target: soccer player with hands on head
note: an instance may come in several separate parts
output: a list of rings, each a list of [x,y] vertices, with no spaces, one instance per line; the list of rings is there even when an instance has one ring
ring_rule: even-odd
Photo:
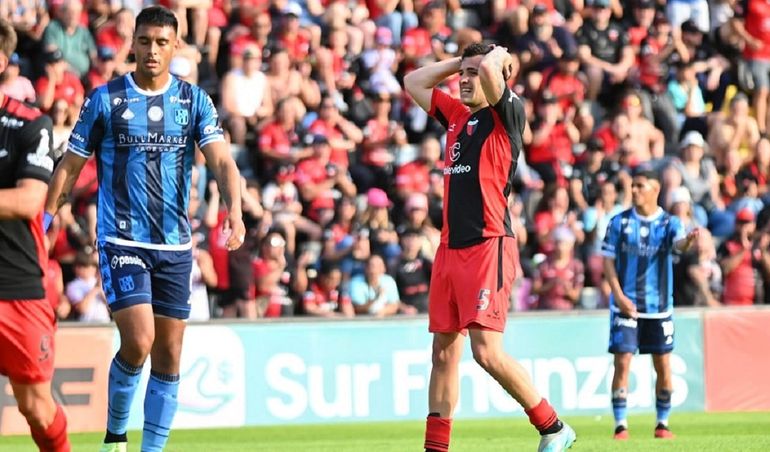
[[[141,371],[146,359],[151,356],[151,370],[145,397],[142,451],[160,451],[165,447],[176,410],[183,334],[190,311],[190,277],[193,259],[190,223],[187,215],[196,142],[216,178],[228,212],[224,227],[229,250],[241,247],[245,234],[241,206],[240,175],[228,149],[216,110],[209,96],[202,89],[169,75],[169,65],[179,44],[177,36],[178,22],[172,11],[162,7],[147,7],[137,17],[132,46],[137,62],[136,71],[115,79],[93,91],[85,101],[69,142],[68,150],[56,170],[49,188],[46,209],[46,223],[66,200],[86,160],[94,153],[99,170],[97,240],[103,288],[120,334],[120,347],[109,369],[107,433],[101,451],[126,451],[129,411],[139,384]]]
[[[629,437],[626,415],[629,373],[633,353],[651,354],[656,374],[656,402],[657,420],[654,437],[666,439],[675,437],[668,428],[668,420],[671,407],[672,379],[670,364],[670,354],[674,347],[673,298],[673,276],[672,255],[689,249],[699,236],[698,227],[686,234],[678,217],[671,215],[658,206],[657,200],[660,193],[660,183],[656,172],[643,165],[636,169],[632,183],[633,207],[618,214],[610,220],[602,247],[605,277],[611,287],[610,312],[611,321],[609,352],[614,355],[614,374],[612,384],[612,402],[615,421],[615,439],[624,440]]]
[[[429,295],[429,329],[433,334],[433,363],[429,387],[429,414],[426,422],[425,451],[448,451],[453,411],[458,402],[459,382],[459,366],[465,335],[469,335],[474,358],[523,408],[541,435],[538,451],[559,451],[571,447],[577,437],[572,428],[560,421],[554,409],[538,393],[525,369],[504,351],[503,335],[518,258],[518,249],[511,225],[508,205],[517,159],[523,146],[523,134],[528,130],[522,101],[505,83],[513,74],[513,60],[506,48],[478,43],[466,47],[461,56],[426,65],[408,74],[404,81],[407,91],[416,102],[447,129],[444,176],[444,218],[440,245],[434,262]],[[443,80],[460,73],[460,99],[455,99],[437,87]]]

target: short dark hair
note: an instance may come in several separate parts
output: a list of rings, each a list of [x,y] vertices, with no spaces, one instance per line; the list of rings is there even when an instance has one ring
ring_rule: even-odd
[[[489,53],[493,50],[493,46],[489,44],[485,44],[481,42],[477,42],[469,45],[464,49],[461,58],[462,59],[468,58],[480,55],[485,55]]]
[[[4,19],[0,19],[0,52],[6,55],[6,57],[10,59],[15,50],[17,43],[17,35],[11,23]]]
[[[151,26],[170,27],[174,29],[176,34],[178,31],[178,21],[174,13],[167,8],[160,6],[151,6],[143,9],[136,18],[135,25],[135,29],[138,30],[140,26],[147,25]]]

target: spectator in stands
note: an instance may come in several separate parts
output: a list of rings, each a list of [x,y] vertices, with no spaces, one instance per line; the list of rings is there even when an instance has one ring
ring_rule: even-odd
[[[329,161],[342,170],[347,170],[349,166],[349,160],[348,153],[354,151],[357,145],[363,141],[363,133],[356,125],[341,115],[340,111],[332,96],[326,95],[322,99],[320,106],[318,117],[309,127],[309,132],[313,134],[326,136],[330,150]]]
[[[397,195],[399,199],[404,200],[412,193],[428,193],[430,186],[430,171],[444,165],[439,160],[441,156],[441,146],[437,138],[431,135],[427,135],[422,141],[420,145],[418,157],[414,160],[403,165],[397,168],[395,175],[395,183]]]
[[[756,228],[754,212],[746,207],[737,212],[735,219],[735,231],[732,237],[722,243],[718,251],[719,261],[724,279],[724,288],[721,301],[725,305],[750,305],[754,304],[762,288],[760,285],[762,280],[759,275],[760,265],[768,265],[768,246],[758,247],[754,239]]]
[[[367,50],[362,54],[362,62],[369,75],[369,89],[373,92],[379,94],[381,98],[384,95],[395,96],[401,93],[401,86],[395,75],[399,62],[399,56],[393,48],[394,42],[390,29],[383,27],[377,29],[375,36],[375,47]]]
[[[348,287],[351,279],[359,275],[363,275],[367,260],[373,255],[370,239],[370,230],[359,226],[352,230],[352,237],[351,241],[343,240],[336,245],[337,252],[341,255],[339,262],[343,277],[344,284]]]
[[[133,35],[134,18],[135,14],[129,8],[122,8],[114,13],[109,21],[97,29],[96,34],[97,55],[100,59],[107,49],[111,49],[111,54],[115,62],[115,69],[119,74],[123,74],[129,71],[131,66],[126,63],[130,52]]]
[[[770,138],[764,136],[757,141],[752,160],[746,163],[742,171],[751,174],[757,181],[758,185],[757,187],[759,196],[764,196],[768,191],[768,182],[770,182]]]
[[[0,3],[0,16],[8,20],[13,26],[19,39],[19,43],[23,45],[24,41],[31,40],[29,41],[39,42],[47,26],[50,22],[49,10],[49,3],[35,0],[6,0]]]
[[[623,171],[616,160],[605,158],[604,143],[601,138],[593,137],[586,144],[585,153],[581,162],[577,164],[573,170],[569,185],[570,198],[577,208],[584,211],[594,205],[599,198],[604,184],[608,182],[614,184],[619,182],[623,184],[622,191],[625,197],[620,203],[626,206],[630,205],[631,179],[627,172]]]
[[[623,83],[627,78],[630,70],[634,63],[634,55],[633,50],[629,45],[629,37],[620,26],[611,21],[610,0],[590,0],[589,17],[577,33],[580,60],[586,68],[586,73],[589,82],[587,96],[591,100],[596,100],[601,91],[603,103],[611,106],[613,89]]]
[[[364,137],[360,151],[358,164],[351,166],[350,171],[359,190],[365,191],[373,187],[388,189],[389,181],[395,156],[389,149],[394,140],[396,131],[399,126],[396,121],[391,120],[391,95],[385,92],[379,92],[373,99],[375,110],[375,114],[367,123],[363,131]]]
[[[584,244],[587,268],[590,285],[604,288],[605,299],[609,298],[610,288],[603,280],[603,256],[600,251],[611,218],[630,207],[631,202],[628,196],[623,200],[619,198],[617,188],[617,181],[612,178],[599,184],[599,195],[593,201],[589,207],[584,210],[581,218],[586,238]]]
[[[203,239],[204,235],[200,233],[196,233],[192,235],[193,246],[192,250],[193,258],[191,277],[191,283],[190,304],[191,308],[189,320],[194,321],[206,321],[210,319],[211,315],[209,301],[208,287],[216,287],[217,283],[217,275],[213,265],[212,257],[207,250],[201,248],[200,243]],[[192,196],[197,196],[197,189],[192,188],[191,191],[191,201],[190,205],[193,205]]]
[[[291,63],[288,52],[283,48],[275,48],[271,50],[268,59],[269,63],[266,75],[270,86],[271,94],[274,105],[286,98],[298,98],[305,107],[310,108],[316,108],[320,102],[321,98],[321,94],[319,86],[317,82],[311,78],[305,77],[303,73]]]
[[[680,143],[680,157],[674,160],[664,171],[675,174],[664,174],[663,178],[668,191],[680,185],[686,187],[691,195],[694,202],[710,211],[714,208],[725,209],[719,194],[719,178],[713,161],[709,158],[705,158],[705,141],[699,132],[693,130],[688,132]],[[673,185],[668,185],[670,180]]]
[[[69,106],[65,99],[58,99],[53,105],[49,113],[53,122],[53,127],[52,129],[53,135],[52,139],[53,143],[53,153],[57,158],[63,155],[66,150],[67,144],[74,125],[69,116]]]
[[[273,114],[272,94],[266,76],[260,69],[262,62],[261,54],[256,47],[250,46],[245,49],[242,55],[243,59],[243,64],[242,68],[233,69],[227,73],[222,81],[221,92],[221,98],[222,107],[219,112],[223,116],[233,144],[240,146],[244,146],[246,142],[246,136],[249,129],[255,129],[259,121],[269,117]]]
[[[433,226],[429,216],[429,205],[428,196],[420,192],[415,192],[408,197],[404,204],[404,218],[398,229],[399,236],[403,235],[403,231],[414,230],[420,232],[420,248],[423,254],[428,260],[432,261],[439,246],[441,236],[441,232]]]
[[[585,76],[579,72],[580,64],[576,47],[567,47],[562,53],[555,66],[543,71],[537,92],[536,100],[541,99],[544,93],[549,93],[556,97],[563,112],[575,111],[575,125],[580,132],[581,139],[589,137],[593,129],[595,121],[588,108],[584,106],[585,94]]]
[[[110,322],[110,315],[101,286],[97,264],[97,258],[92,249],[78,252],[75,261],[75,279],[66,285],[66,295],[72,307],[72,312],[76,320],[83,322]]]
[[[674,306],[704,306],[713,307],[720,306],[718,299],[721,280],[721,270],[716,260],[716,253],[711,233],[706,229],[701,229],[695,245],[689,250],[680,254],[674,254],[673,258],[674,292]]]
[[[38,79],[35,86],[38,98],[38,104],[42,110],[48,112],[56,99],[64,99],[70,107],[69,112],[70,117],[73,121],[78,118],[79,111],[84,99],[84,88],[78,77],[67,69],[67,64],[63,59],[63,55],[61,51],[57,49],[47,53],[44,57],[45,63],[45,75]]]
[[[717,166],[721,166],[725,164],[726,155],[729,150],[737,150],[742,161],[749,162],[753,159],[755,147],[760,137],[758,123],[750,114],[749,98],[739,91],[730,101],[728,114],[719,116],[709,127],[708,144]]]
[[[424,238],[420,230],[409,228],[400,234],[401,253],[396,264],[394,273],[399,292],[404,303],[415,308],[420,313],[428,313],[428,296],[431,277],[432,263],[422,252],[422,246]]]
[[[413,314],[417,312],[416,308],[406,305],[402,308],[397,285],[394,279],[386,273],[385,263],[381,256],[374,254],[367,258],[364,273],[354,276],[350,282],[350,295],[356,314],[363,315],[367,314],[377,317],[385,317],[397,314],[400,309],[405,313]]]
[[[720,177],[720,195],[724,205],[730,205],[734,199],[738,196],[738,175],[742,168],[743,162],[737,149],[727,150],[725,156],[724,163],[717,169]]]
[[[576,238],[577,244],[582,244],[585,236],[583,230],[583,226],[575,212],[569,209],[570,204],[568,192],[564,185],[552,184],[547,187],[534,216],[534,226],[536,243],[539,251],[547,253],[553,249],[553,231],[559,226],[564,225],[571,229]]]
[[[334,189],[346,196],[352,196],[356,195],[356,189],[346,169],[340,167],[330,160],[332,150],[326,135],[317,134],[312,137],[313,156],[298,162],[295,179],[302,198],[305,202],[311,202],[318,197],[326,194]]]
[[[420,12],[420,25],[407,30],[404,33],[401,47],[403,54],[405,69],[410,70],[423,65],[431,61],[440,60],[458,52],[457,45],[451,39],[454,31],[446,25],[447,11],[443,1],[432,0],[425,4]]]
[[[628,127],[629,135],[627,140],[624,144],[625,150],[631,153],[630,157],[633,163],[636,164],[659,159],[663,157],[665,141],[663,134],[660,130],[655,128],[654,124],[643,115],[643,110],[641,97],[635,92],[630,92],[623,96],[621,104],[622,110],[628,119]]]
[[[299,192],[294,182],[295,174],[294,165],[289,163],[279,165],[273,179],[264,188],[262,194],[262,203],[264,208],[272,214],[272,224],[285,232],[287,242],[290,246],[286,249],[290,252],[294,252],[293,244],[295,244],[297,233],[302,234],[312,240],[320,240],[322,231],[320,226],[302,215],[303,207],[300,201]]]
[[[770,29],[765,25],[770,18],[770,5],[761,0],[736,1],[736,16],[732,23],[735,31],[745,42],[743,49],[743,57],[747,62],[751,77],[754,90],[752,103],[758,123],[760,133],[768,132],[768,101],[770,93]]]
[[[10,97],[30,103],[36,103],[36,93],[31,81],[20,73],[20,56],[14,52],[8,61],[8,65],[5,70],[0,76],[0,92]]]
[[[692,199],[689,191],[685,186],[680,186],[671,191],[669,196],[668,211],[679,219],[686,231],[707,224],[706,217],[696,218]]]
[[[532,292],[538,296],[537,308],[551,310],[572,310],[578,302],[584,283],[584,271],[583,264],[574,257],[575,243],[575,236],[567,226],[560,226],[553,230],[553,240],[555,244],[553,250],[548,253],[546,259],[538,266],[533,283]]]
[[[667,91],[677,112],[677,121],[680,132],[680,136],[684,136],[688,131],[696,131],[701,135],[706,134],[707,130],[706,113],[706,107],[704,98],[696,76],[695,64],[692,60],[688,62],[679,62],[675,78],[669,81]]]
[[[89,30],[80,24],[83,6],[80,0],[63,0],[62,4],[55,10],[56,16],[47,26],[43,36],[43,43],[45,50],[50,52],[56,49],[60,49],[63,60],[67,63],[66,68],[78,78],[85,76],[96,56],[96,47],[94,39]]]
[[[112,48],[102,46],[97,49],[97,58],[95,63],[89,71],[86,77],[86,83],[85,90],[89,92],[98,87],[105,84],[113,78],[116,74],[116,57]]]
[[[391,264],[400,252],[398,241],[398,236],[395,226],[390,217],[389,209],[393,206],[385,191],[378,188],[372,188],[368,190],[366,198],[367,202],[367,206],[361,216],[361,226],[369,230],[369,237],[372,253],[380,255],[385,259],[386,263]]]
[[[574,162],[573,145],[579,141],[581,134],[573,122],[575,110],[562,111],[558,98],[551,93],[546,91],[541,94],[540,104],[537,117],[532,127],[533,137],[526,156],[528,165],[537,171],[543,181],[547,184],[554,183],[563,184],[571,174],[571,169]]]
[[[342,293],[342,274],[338,265],[324,261],[321,265],[316,280],[311,283],[310,287],[303,296],[303,302],[304,314],[312,316],[329,317],[345,317],[350,318],[356,316],[349,295]]]
[[[289,316],[293,315],[294,309],[293,302],[289,296],[291,276],[288,270],[291,266],[287,263],[286,246],[286,240],[278,231],[269,232],[262,240],[259,249],[259,257],[253,262],[253,268],[256,287],[256,298],[255,309],[248,312],[244,317],[248,318]]]
[[[516,49],[521,65],[521,76],[528,78],[528,87],[530,91],[536,91],[541,85],[542,72],[554,67],[559,59],[567,52],[575,54],[577,47],[574,36],[567,30],[553,24],[553,18],[545,4],[536,4],[533,8],[527,33],[516,43]]]
[[[294,164],[313,155],[313,149],[303,141],[304,129],[298,121],[298,110],[300,102],[296,97],[287,97],[277,101],[274,119],[263,126],[259,133],[258,147],[259,149],[261,177],[267,179],[271,178],[275,173],[278,164],[289,163]]]
[[[289,0],[282,12],[281,22],[277,37],[277,40],[280,45],[288,50],[292,62],[296,64],[305,60],[309,56],[311,39],[310,33],[306,29],[301,27],[299,19],[303,14],[303,9],[299,4]]]
[[[250,21],[248,27],[240,24],[233,27],[226,37],[229,44],[229,51],[230,69],[235,69],[242,68],[242,56],[247,47],[256,47],[261,53],[267,49],[278,48],[272,33],[272,20],[270,15],[266,10],[257,14]],[[243,11],[245,5],[241,5],[240,9]]]

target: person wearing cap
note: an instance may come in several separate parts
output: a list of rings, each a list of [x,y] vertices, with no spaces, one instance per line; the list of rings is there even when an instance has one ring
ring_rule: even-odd
[[[83,3],[79,0],[64,0],[61,6],[56,8],[54,16],[44,31],[42,39],[44,50],[60,49],[62,53],[62,58],[66,63],[68,70],[72,71],[78,79],[86,75],[96,56],[96,44],[89,30],[80,23],[83,7]]]
[[[86,90],[89,92],[97,87],[105,84],[113,78],[116,74],[117,63],[115,57],[115,53],[112,48],[103,46],[98,48],[96,62],[89,71],[86,77]]]
[[[43,58],[45,62],[45,73],[36,81],[35,86],[39,106],[42,110],[47,111],[51,108],[55,100],[60,99],[64,99],[70,106],[70,119],[74,122],[84,101],[85,90],[80,80],[77,75],[69,71],[67,63],[64,59],[63,54],[59,48],[46,53]]]
[[[763,300],[757,299],[762,290],[768,289],[761,286],[763,279],[760,272],[770,270],[770,244],[766,233],[757,234],[756,227],[756,215],[750,208],[742,208],[735,214],[735,229],[731,237],[722,243],[717,251],[718,258],[722,271],[724,288],[721,301],[724,305],[737,306],[752,305]]]
[[[14,52],[10,57],[8,61],[8,65],[5,70],[0,76],[0,93],[29,103],[35,103],[37,95],[31,81],[20,73],[20,58],[18,54]]]
[[[400,251],[398,244],[399,240],[395,225],[392,220],[390,214],[390,210],[392,204],[386,192],[379,188],[370,188],[366,195],[367,206],[360,219],[362,227],[367,228],[370,232],[370,239],[372,252],[383,256],[389,266],[398,255]]]
[[[394,43],[393,35],[390,29],[385,27],[378,27],[375,33],[375,47],[371,49],[365,50],[362,56],[362,61],[364,65],[370,72],[369,82],[371,91],[377,93],[385,93],[393,96],[401,94],[401,85],[395,77],[395,69],[398,64],[398,57],[393,47]]]
[[[719,176],[713,161],[709,158],[705,158],[705,141],[700,133],[696,131],[691,131],[686,133],[679,146],[681,156],[664,169],[664,179],[674,181],[681,180],[681,185],[687,188],[694,202],[710,210],[714,208],[724,209],[724,205],[719,190]]]
[[[261,71],[262,57],[260,50],[254,46],[245,47],[242,55],[243,59],[243,66],[239,69],[232,69],[224,76],[221,86],[221,98],[223,119],[230,133],[232,142],[241,147],[245,146],[247,129],[255,129],[260,120],[270,117],[273,113],[272,97],[266,75]]]
[[[447,451],[450,446],[452,419],[459,389],[458,368],[466,334],[470,336],[471,348],[478,364],[501,384],[524,409],[533,427],[540,435],[538,450],[542,452],[568,449],[576,440],[576,432],[560,419],[551,405],[543,398],[519,363],[503,350],[502,340],[518,265],[518,244],[511,228],[507,201],[517,162],[522,150],[527,122],[524,103],[507,85],[514,72],[513,59],[507,48],[476,42],[465,48],[462,55],[426,65],[406,74],[404,81],[407,92],[419,107],[438,121],[447,131],[443,190],[444,214],[441,242],[434,261],[429,299],[429,332],[433,334],[433,349],[424,445],[427,451]],[[459,73],[459,99],[438,88],[438,84]]]
[[[714,156],[716,165],[721,167],[725,163],[727,151],[735,149],[743,162],[751,161],[755,153],[755,148],[760,138],[758,122],[751,114],[748,95],[739,92],[729,101],[729,108],[727,114],[719,114],[710,127],[707,141],[711,152]]]
[[[626,32],[611,20],[610,0],[590,0],[589,5],[590,16],[577,32],[578,50],[580,59],[586,69],[586,73],[589,82],[587,96],[590,100],[596,100],[602,94],[600,101],[604,103],[611,102],[611,97],[605,96],[613,94],[619,84],[623,83],[627,79],[629,72],[635,61],[635,57]]]
[[[430,209],[428,196],[422,192],[414,192],[406,200],[403,207],[404,213],[404,217],[398,231],[413,229],[420,231],[421,239],[421,249],[425,257],[432,262],[440,243],[441,234],[439,230],[435,228],[429,216]]]
[[[698,227],[687,233],[678,218],[664,211],[658,204],[660,185],[657,172],[648,165],[641,165],[635,169],[632,186],[632,207],[611,218],[602,247],[604,258],[604,273],[611,289],[610,306],[610,331],[609,352],[614,355],[614,371],[611,394],[615,426],[614,439],[627,440],[629,435],[626,413],[630,369],[633,353],[651,354],[656,374],[656,424],[654,432],[656,438],[669,439],[674,437],[668,426],[673,386],[670,359],[674,344],[673,301],[673,253],[688,250],[698,237]]]
[[[533,280],[532,293],[538,296],[537,309],[546,310],[573,310],[580,299],[580,295],[583,288],[585,274],[583,264],[574,257],[575,249],[575,236],[568,226],[559,226],[553,230],[552,234],[555,245],[543,262],[539,264]]]
[[[309,55],[311,40],[311,36],[307,29],[301,27],[300,18],[303,14],[303,9],[299,4],[293,1],[289,1],[283,9],[280,29],[277,37],[277,41],[282,47],[287,49],[293,63],[299,63],[305,60]]]

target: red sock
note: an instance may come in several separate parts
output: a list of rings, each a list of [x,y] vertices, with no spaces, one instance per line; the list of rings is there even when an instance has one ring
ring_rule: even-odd
[[[442,418],[438,416],[428,415],[426,425],[425,441],[424,445],[425,449],[442,452],[447,452],[449,447],[452,419],[450,418]]]
[[[41,452],[70,452],[71,448],[67,435],[67,421],[61,406],[57,406],[57,410],[53,422],[44,430],[31,429],[31,436]]]
[[[528,416],[531,423],[538,431],[542,432],[552,426],[558,419],[557,414],[545,398],[543,398],[538,405],[525,411]]]

